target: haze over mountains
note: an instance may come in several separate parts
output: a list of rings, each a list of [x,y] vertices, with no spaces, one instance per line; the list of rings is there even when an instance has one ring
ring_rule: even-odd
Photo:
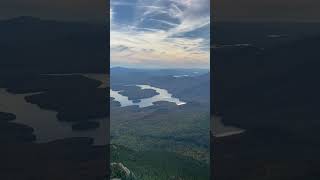
[[[174,94],[175,97],[178,97],[185,101],[196,102],[209,103],[208,99],[210,90],[210,73],[208,69],[152,69],[134,69],[119,67],[111,68],[111,88],[113,85],[134,84],[149,84],[158,87],[166,89],[170,92]]]

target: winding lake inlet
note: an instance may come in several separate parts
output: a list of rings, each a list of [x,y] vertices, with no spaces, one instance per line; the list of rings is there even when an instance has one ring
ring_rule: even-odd
[[[182,105],[186,104],[186,102],[184,102],[178,99],[179,98],[174,98],[172,94],[170,94],[167,90],[150,86],[151,85],[135,85],[141,88],[141,90],[147,89],[151,89],[156,91],[159,94],[154,96],[153,97],[140,99],[140,101],[139,102],[135,102],[129,99],[128,97],[118,93],[122,91],[115,91],[111,89],[110,90],[110,97],[114,98],[114,101],[116,101],[120,103],[121,107],[131,106],[133,105],[137,105],[141,108],[148,107],[154,105],[154,102],[165,101],[174,103],[179,106]]]

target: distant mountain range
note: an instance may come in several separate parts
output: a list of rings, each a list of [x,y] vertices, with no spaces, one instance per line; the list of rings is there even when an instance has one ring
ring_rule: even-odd
[[[149,84],[155,87],[163,88],[167,90],[171,93],[176,97],[180,98],[185,101],[191,102],[209,103],[210,91],[210,70],[206,69],[135,69],[119,67],[111,68],[111,88],[117,85],[140,84]]]
[[[22,72],[45,73],[95,72],[107,72],[109,64],[108,55],[109,50],[108,45],[109,38],[107,25],[99,24],[92,24],[76,22],[62,22],[51,20],[46,20],[25,16],[0,21],[0,67],[2,73],[6,72],[17,73]]]
[[[302,37],[312,36],[317,35],[320,31],[320,23],[296,23],[292,22],[284,23],[260,22],[216,22],[211,24],[212,28],[213,36],[211,43],[215,45],[223,45],[246,44],[250,44],[255,46],[259,48],[265,48],[270,47],[291,41],[299,40]]]

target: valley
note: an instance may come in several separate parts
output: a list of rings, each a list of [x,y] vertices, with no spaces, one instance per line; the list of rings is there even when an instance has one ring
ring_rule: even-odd
[[[119,68],[115,69],[111,68],[111,89],[123,90],[127,96],[125,100],[112,95],[110,110],[110,117],[111,143],[115,148],[111,149],[112,158],[110,162],[121,162],[142,179],[153,179],[157,177],[160,179],[167,179],[175,176],[193,179],[207,179],[209,176],[209,135],[210,123],[209,102],[202,101],[205,99],[209,100],[208,90],[204,89],[210,85],[207,77],[208,71],[196,76],[188,77],[186,76],[177,78],[173,75],[169,75],[165,73],[159,73],[159,70],[142,70],[121,68],[121,71],[125,71],[129,74],[122,80],[116,75]],[[140,99],[136,95],[136,90],[127,85],[134,85],[140,88],[141,93],[146,89],[152,89],[159,93],[149,97]],[[199,87],[198,91],[190,93],[184,90],[187,84]],[[172,168],[162,169],[166,163],[172,163]],[[127,103],[131,96],[131,99],[139,99],[137,103]],[[178,74],[181,73],[179,69],[170,71]],[[185,98],[194,95],[201,98]],[[194,167],[195,169],[186,171],[184,168],[189,168]],[[195,173],[192,177],[186,173]],[[195,81],[198,77],[202,81]],[[131,157],[137,160],[130,159],[127,157]],[[175,88],[170,84],[175,84]],[[146,103],[142,105],[138,103]],[[183,169],[175,169],[179,167]],[[143,177],[149,175],[151,177]]]

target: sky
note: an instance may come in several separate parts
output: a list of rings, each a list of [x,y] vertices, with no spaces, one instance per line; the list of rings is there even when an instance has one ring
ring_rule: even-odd
[[[20,16],[32,16],[44,19],[51,19],[65,21],[80,21],[91,22],[106,23],[107,7],[107,1],[101,0],[0,0],[0,19],[6,19],[15,17]]]
[[[51,19],[71,21],[85,21],[106,23],[110,11],[111,23],[111,63],[113,66],[158,67],[203,67],[205,68],[209,66],[209,42],[210,0],[111,0],[111,5],[109,10],[107,6],[108,1],[100,0],[0,0],[0,19],[5,19],[20,16],[33,16],[47,19]],[[211,0],[212,10],[216,21],[277,21],[320,22],[320,0]]]
[[[209,68],[210,58],[209,46],[210,40],[210,0],[111,0],[110,9],[110,30],[111,66],[119,66],[141,68]]]
[[[255,21],[262,22],[260,21],[287,22],[320,22],[320,0],[213,0],[213,12],[216,21]]]

